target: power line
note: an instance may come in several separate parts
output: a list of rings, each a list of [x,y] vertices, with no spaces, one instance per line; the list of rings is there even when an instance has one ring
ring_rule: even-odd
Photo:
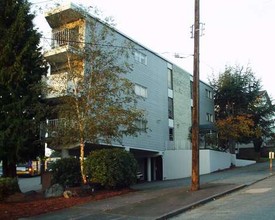
[[[47,1],[37,2],[33,3],[35,2],[31,2],[31,4],[36,5],[37,4],[41,4],[54,1],[56,0],[45,0]]]
[[[66,40],[62,40],[64,39],[60,40],[62,42],[76,44],[86,44],[98,46],[109,47],[122,48],[129,49],[142,50],[146,50],[148,49],[142,48],[130,47],[124,46],[114,45],[110,43],[110,44],[94,43],[82,41]],[[47,37],[41,37],[41,38],[46,40],[57,41],[56,39]]]

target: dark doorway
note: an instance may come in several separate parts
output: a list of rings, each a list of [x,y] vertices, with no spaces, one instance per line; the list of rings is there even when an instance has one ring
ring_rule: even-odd
[[[159,156],[155,158],[156,172],[156,180],[163,180],[163,161],[162,156]]]

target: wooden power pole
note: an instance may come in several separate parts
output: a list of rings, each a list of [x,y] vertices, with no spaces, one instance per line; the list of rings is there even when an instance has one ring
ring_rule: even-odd
[[[194,53],[193,74],[193,102],[192,123],[192,174],[191,179],[192,177],[191,191],[195,191],[199,190],[200,186],[199,171],[199,47],[200,29],[199,8],[199,0],[195,0],[195,14],[194,31],[193,29],[194,37]]]

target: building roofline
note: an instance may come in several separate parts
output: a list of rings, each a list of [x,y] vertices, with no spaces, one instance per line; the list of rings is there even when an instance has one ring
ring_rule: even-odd
[[[55,13],[70,9],[76,10],[83,15],[83,18],[91,17],[91,18],[96,20],[101,23],[101,24],[106,25],[112,29],[117,33],[136,44],[140,47],[149,52],[160,58],[170,64],[177,67],[182,70],[188,74],[192,77],[194,76],[189,72],[183,68],[169,60],[169,59],[164,57],[151,49],[148,47],[140,43],[131,37],[119,30],[115,27],[104,21],[98,17],[95,16],[90,13],[85,11],[82,6],[78,5],[74,3],[70,2],[70,3],[60,6],[50,11],[45,13],[45,17]],[[207,83],[205,82],[200,79],[200,82],[206,85],[212,87]]]
[[[93,19],[95,19],[101,23],[101,24],[109,26],[112,29],[116,32],[129,40],[133,42],[145,50],[146,50],[164,60],[174,65],[175,65],[174,63],[170,61],[166,58],[155,52],[151,49],[144,45],[138,42],[134,39],[124,33],[113,26],[92,14],[85,11],[81,6],[71,2],[64,5],[62,5],[49,11],[45,13],[45,17],[50,16],[56,13],[70,9],[75,10],[82,14],[84,18],[88,16],[92,18]],[[185,72],[187,72],[186,69]]]

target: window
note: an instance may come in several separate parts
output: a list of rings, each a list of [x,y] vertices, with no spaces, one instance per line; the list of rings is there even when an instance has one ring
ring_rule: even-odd
[[[168,67],[168,88],[172,90],[173,90],[173,78],[172,69],[169,69]]]
[[[135,60],[145,65],[147,65],[147,56],[144,54],[140,52],[136,51],[135,50],[134,57],[135,55]]]
[[[213,122],[214,120],[213,115],[209,113],[207,113],[206,116],[206,120],[209,122]]]
[[[207,89],[205,90],[206,92],[206,97],[210,99],[213,99],[213,92]]]
[[[173,141],[174,139],[174,129],[173,128],[169,128],[169,141]]]
[[[173,99],[172,98],[168,98],[168,117],[169,119],[173,119],[174,118],[173,105]]]
[[[193,98],[193,83],[194,82],[190,81],[190,94],[192,100]]]
[[[145,98],[147,98],[147,88],[137,84],[135,84],[135,91],[136,95],[141,96]]]
[[[147,127],[147,121],[143,120],[136,120],[135,123],[138,128],[145,131]]]

